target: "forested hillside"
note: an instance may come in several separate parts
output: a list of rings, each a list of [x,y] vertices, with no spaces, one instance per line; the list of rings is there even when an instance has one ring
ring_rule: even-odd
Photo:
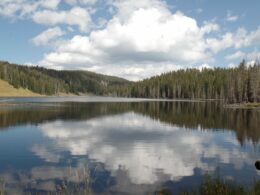
[[[36,67],[31,68],[51,77],[61,80],[66,84],[69,90],[69,92],[77,94],[78,93],[92,93],[98,95],[105,95],[109,93],[108,89],[113,86],[122,86],[127,84],[131,82],[124,79],[116,77],[99,74],[87,71],[59,71],[37,67]]]
[[[260,64],[257,63],[252,66],[247,66],[245,60],[236,68],[225,68],[205,69],[201,70],[195,69],[190,69],[175,71],[167,73],[137,82],[131,82],[121,78],[103,75],[85,71],[60,71],[36,67],[21,66],[4,62],[0,62],[0,79],[7,81],[16,88],[20,88],[28,89],[36,93],[49,95],[53,95],[61,93],[71,93],[75,94],[88,93],[99,95],[106,95],[126,97],[157,98],[182,99],[222,99],[229,103],[254,102],[260,102]]]
[[[103,95],[108,93],[108,88],[112,86],[118,85],[118,86],[130,83],[127,80],[115,77],[98,74],[86,71],[60,71],[42,68],[40,67],[34,67],[22,66],[6,62],[0,61],[0,79],[5,80],[16,88],[21,88],[28,89],[32,91],[40,94],[53,95],[61,93],[72,93],[76,94],[85,93],[90,93],[99,95]]]
[[[260,102],[260,64],[255,64],[252,66],[247,67],[246,62],[244,61],[236,68],[227,69],[223,68],[207,69],[200,70],[196,69],[190,69],[175,71],[167,73],[125,86],[114,89],[117,93],[116,95],[119,96],[138,97],[147,98],[192,99],[222,99],[229,103],[252,102]]]

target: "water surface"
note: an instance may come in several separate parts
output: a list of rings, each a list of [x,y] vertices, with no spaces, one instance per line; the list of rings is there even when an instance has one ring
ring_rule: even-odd
[[[260,158],[260,149],[259,145],[260,131],[259,127],[260,111],[247,109],[224,109],[220,102],[186,102],[156,101],[132,99],[80,98],[16,98],[2,99],[1,101],[17,103],[0,107],[0,190],[4,183],[6,193],[12,194],[40,194],[62,192],[72,193],[81,192],[87,189],[91,194],[142,194],[153,193],[164,188],[176,193],[186,189],[196,189],[206,174],[219,177],[224,180],[233,181],[246,187],[250,186],[260,178],[259,173],[254,166],[255,161]]]

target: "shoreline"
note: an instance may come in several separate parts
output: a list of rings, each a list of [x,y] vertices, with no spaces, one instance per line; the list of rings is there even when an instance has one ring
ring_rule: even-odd
[[[237,103],[233,104],[224,104],[224,108],[237,109],[255,109],[259,108],[260,110],[260,103]]]
[[[52,97],[73,97],[88,96],[92,96],[89,94],[81,94],[79,95],[70,93],[66,94],[68,93],[61,93],[59,94],[52,95],[38,94],[22,95],[18,95],[6,94],[4,95],[0,94],[0,99],[9,98],[37,98]],[[0,101],[1,103],[1,99]]]
[[[93,97],[96,95],[90,94],[85,94],[59,93],[60,94],[50,95],[35,94],[31,95],[0,95],[0,105],[2,105],[10,103],[8,100],[10,98],[55,98],[78,97]],[[185,102],[215,102],[222,101],[224,100],[214,99],[165,99],[159,98],[159,99],[139,98],[120,97],[106,96],[96,96],[99,97],[107,98],[105,97],[112,98],[117,98],[136,99],[140,99],[148,101],[156,101],[161,102],[159,101],[174,102],[180,102],[178,101]],[[229,109],[255,109],[259,108],[260,110],[260,103],[241,103],[227,104],[223,102],[223,107]]]

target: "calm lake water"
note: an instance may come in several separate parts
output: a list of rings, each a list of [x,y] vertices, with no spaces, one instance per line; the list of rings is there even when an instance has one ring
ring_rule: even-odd
[[[152,194],[162,189],[167,189],[175,193],[185,190],[196,189],[207,174],[240,184],[248,188],[260,179],[260,173],[256,170],[254,165],[256,160],[260,159],[260,110],[240,109],[224,109],[222,103],[212,102],[190,102],[152,101],[137,99],[120,99],[89,97],[80,97],[78,98],[18,98],[0,99],[0,102],[8,102],[8,104],[0,104],[0,190],[4,189],[7,194],[41,194],[62,192],[70,194],[86,190],[92,194]]]

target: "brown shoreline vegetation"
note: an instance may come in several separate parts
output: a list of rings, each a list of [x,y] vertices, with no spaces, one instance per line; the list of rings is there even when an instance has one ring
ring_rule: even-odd
[[[240,103],[238,104],[226,104],[225,103],[224,108],[239,109],[260,109],[260,103]]]
[[[231,181],[222,180],[218,178],[214,178],[208,175],[205,175],[203,180],[201,184],[195,189],[189,189],[181,190],[179,194],[182,195],[259,195],[260,193],[260,181],[255,181],[253,185],[251,187],[247,187],[243,186]],[[155,192],[156,195],[174,195],[171,191],[166,188]]]

